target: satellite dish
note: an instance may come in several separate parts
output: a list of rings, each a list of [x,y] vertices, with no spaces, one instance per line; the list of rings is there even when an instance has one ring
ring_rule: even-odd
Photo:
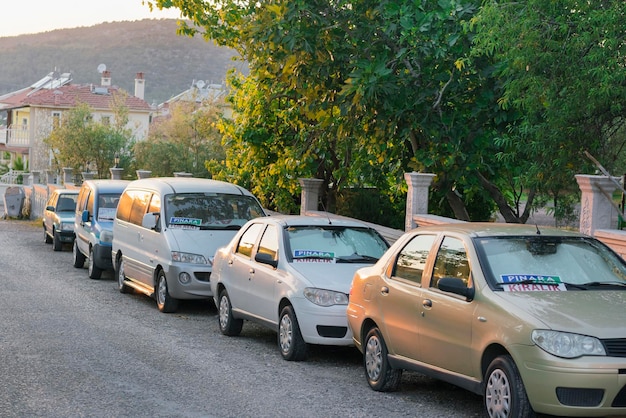
[[[103,63],[101,64],[99,64],[97,68],[98,73],[102,74],[106,69],[106,65]]]
[[[202,80],[198,80],[196,83],[196,87],[199,89],[203,89],[205,85],[205,82]]]

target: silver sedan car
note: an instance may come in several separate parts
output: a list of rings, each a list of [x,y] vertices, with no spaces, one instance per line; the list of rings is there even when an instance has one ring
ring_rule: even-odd
[[[283,359],[297,361],[306,359],[308,344],[347,346],[353,345],[352,336],[347,324],[346,311],[349,289],[354,272],[359,268],[373,264],[388,248],[387,242],[373,229],[359,222],[299,216],[273,216],[254,219],[245,224],[229,244],[218,250],[215,256],[211,281],[211,288],[219,313],[219,326],[222,334],[234,336],[241,332],[244,320],[254,321],[277,331],[279,348]]]

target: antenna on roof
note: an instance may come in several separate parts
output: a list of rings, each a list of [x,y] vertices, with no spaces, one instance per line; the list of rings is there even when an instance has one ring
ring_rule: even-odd
[[[98,65],[97,68],[98,73],[102,74],[106,69],[106,65],[103,63],[102,63]]]

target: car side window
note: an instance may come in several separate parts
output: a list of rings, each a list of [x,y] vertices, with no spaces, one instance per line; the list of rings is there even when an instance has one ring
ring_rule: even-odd
[[[254,223],[243,233],[237,247],[236,252],[237,253],[251,259],[252,250],[263,227],[263,224]]]
[[[430,253],[436,235],[417,235],[406,244],[399,254],[396,260],[392,275],[396,277],[411,281],[421,285],[422,277],[426,262]]]
[[[274,261],[278,261],[278,237],[276,229],[273,225],[269,225],[263,234],[258,249],[258,253],[267,254],[271,256]]]
[[[90,216],[94,216],[94,194],[90,189],[89,194],[87,199],[87,203],[86,210],[89,212]]]
[[[130,218],[130,214],[133,200],[133,197],[130,191],[125,191],[122,195],[119,202],[117,211],[116,212],[116,216],[119,220],[128,222]]]
[[[437,287],[438,281],[444,277],[461,278],[467,287],[471,287],[470,274],[470,268],[467,255],[463,241],[456,238],[449,237],[445,237],[438,251],[434,266],[430,287]]]
[[[146,212],[147,207],[152,193],[148,192],[136,191],[133,197],[133,201],[130,213],[129,221],[136,225],[142,225],[143,216]]]

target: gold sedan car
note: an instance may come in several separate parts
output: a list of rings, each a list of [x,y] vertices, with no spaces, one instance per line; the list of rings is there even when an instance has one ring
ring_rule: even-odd
[[[491,417],[531,417],[538,413],[565,416],[593,416],[626,415],[626,262],[598,240],[578,233],[533,226],[487,223],[457,223],[416,229],[403,235],[374,266],[358,270],[353,280],[347,314],[357,348],[362,352],[366,378],[372,390],[391,391],[399,387],[402,369],[413,370],[454,384],[483,396],[487,415]]]

